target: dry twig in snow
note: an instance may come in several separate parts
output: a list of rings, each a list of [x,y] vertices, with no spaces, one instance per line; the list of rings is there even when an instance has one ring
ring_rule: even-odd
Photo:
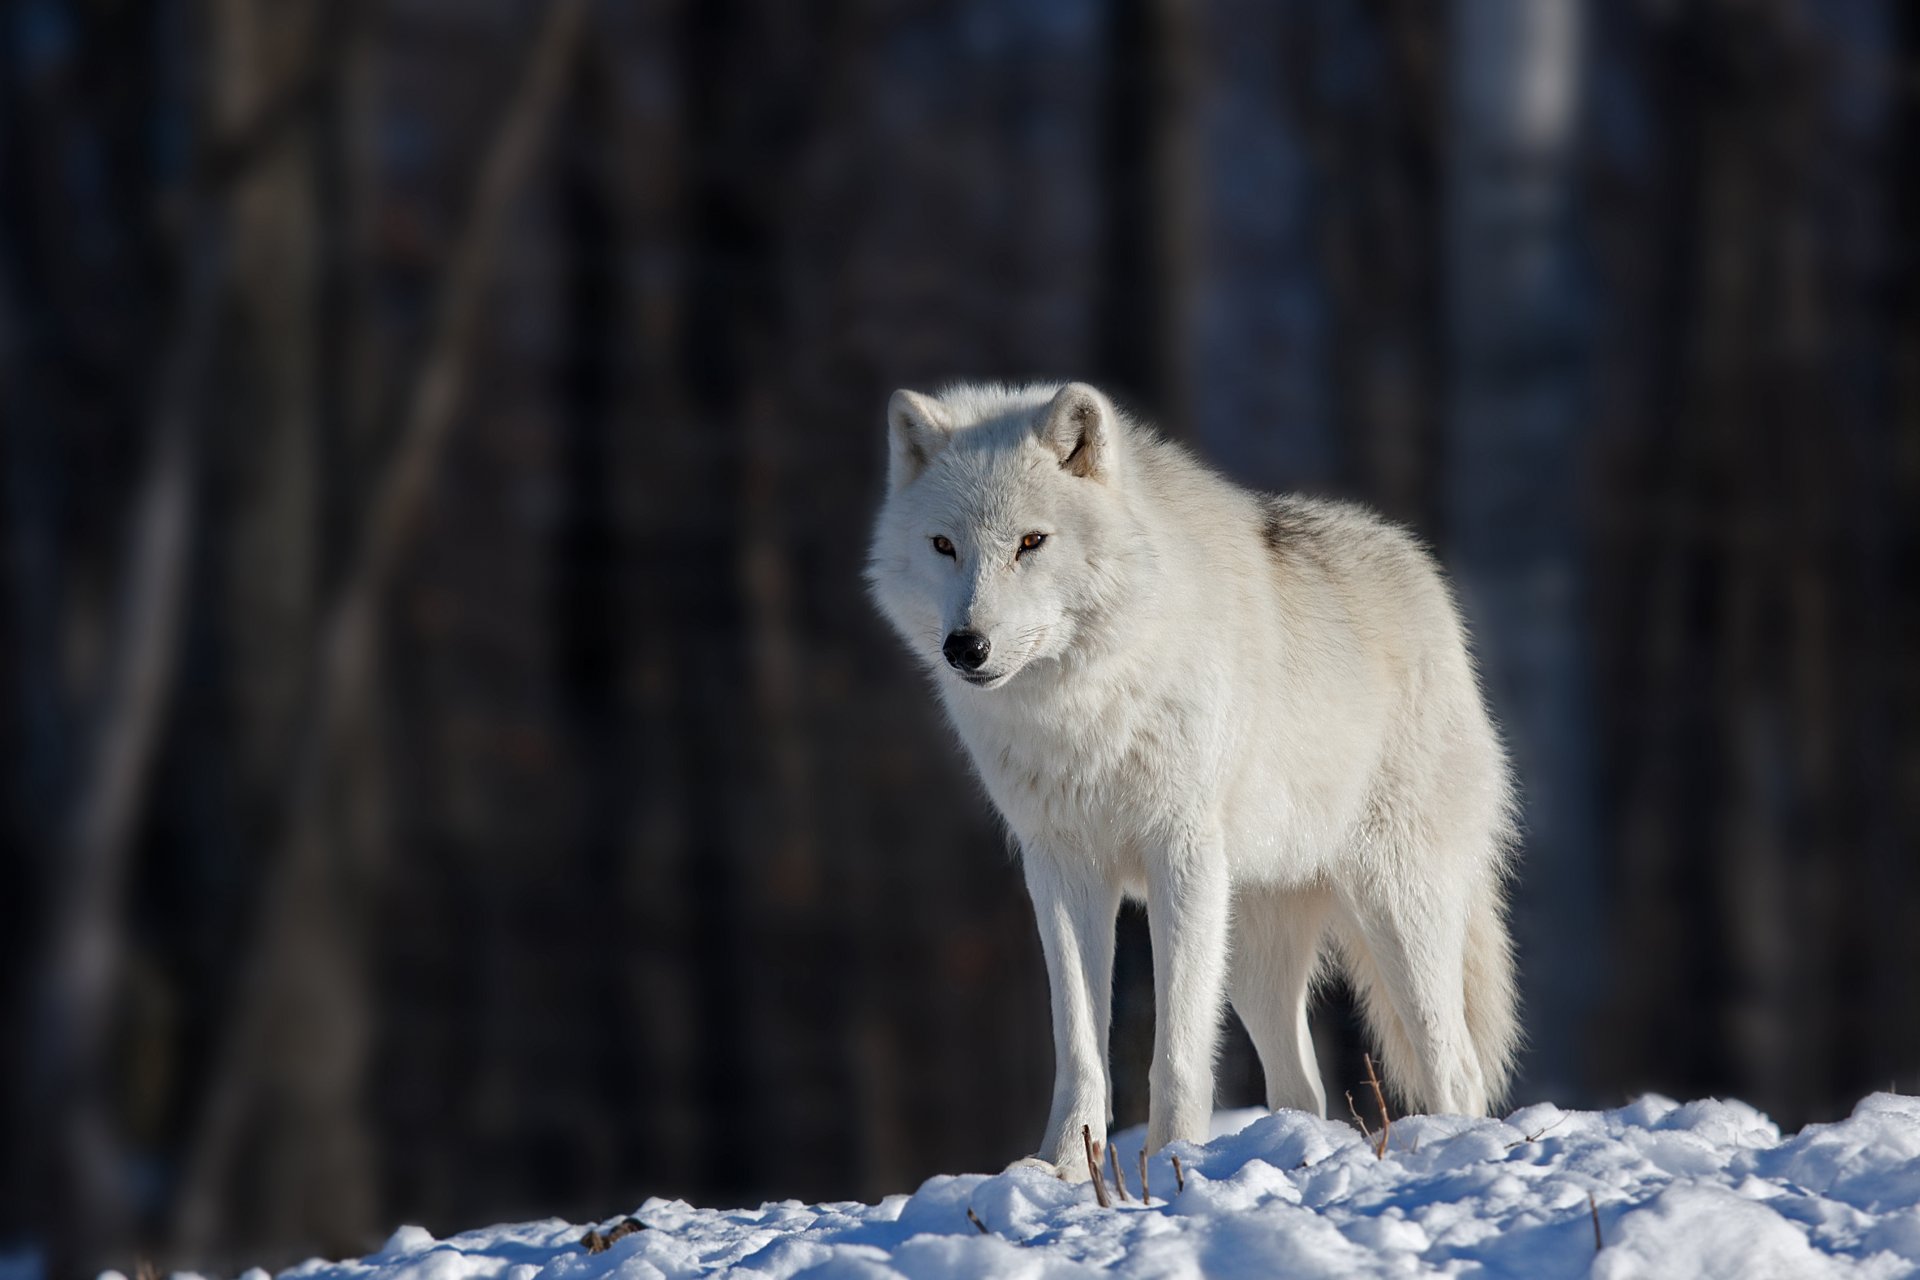
[[[1381,1084],[1370,1053],[1363,1056],[1367,1071],[1368,1081],[1374,1094],[1381,1118],[1382,1126],[1375,1148],[1376,1158],[1383,1158],[1388,1146],[1391,1125],[1391,1121]]]
[[[1085,1147],[1087,1161],[1097,1200],[1101,1208],[1111,1208],[1111,1200],[1105,1184],[1095,1146],[1090,1135],[1090,1125],[1083,1125],[1083,1142]]]

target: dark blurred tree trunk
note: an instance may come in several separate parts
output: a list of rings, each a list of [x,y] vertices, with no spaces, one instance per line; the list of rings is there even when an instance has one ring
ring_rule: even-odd
[[[24,27],[10,12],[0,26],[0,205],[0,397],[5,397],[5,431],[0,434],[0,465],[4,465],[6,607],[0,657],[5,667],[5,837],[11,855],[0,859],[0,1035],[7,1047],[0,1059],[0,1120],[16,1138],[0,1148],[0,1204],[21,1207],[0,1217],[0,1230],[21,1230],[49,1214],[45,1174],[39,1164],[42,1107],[31,1089],[38,1035],[33,1016],[35,957],[61,824],[60,798],[67,796],[75,746],[63,642],[67,583],[63,580],[74,550],[62,538],[67,487],[51,481],[64,472],[63,424],[49,384],[61,369],[48,271],[53,260],[38,214],[53,185],[45,180],[55,139],[45,126],[44,75],[29,64]]]
[[[314,93],[313,177],[318,274],[314,297],[317,356],[316,412],[320,426],[317,458],[320,537],[316,574],[323,589],[336,589],[350,561],[353,539],[369,499],[392,425],[380,402],[386,370],[378,342],[377,235],[381,52],[375,40],[376,4],[371,0],[332,0],[327,9],[325,39],[332,45]]]
[[[558,214],[562,247],[559,299],[565,336],[556,392],[562,411],[559,468],[565,498],[555,537],[552,612],[567,741],[577,753],[576,827],[584,873],[625,916],[630,799],[636,773],[622,683],[628,638],[636,625],[623,609],[620,475],[614,438],[625,424],[615,416],[615,365],[630,340],[622,315],[624,268],[621,207],[615,200],[617,164],[611,121],[614,68],[597,40],[582,45],[558,129]],[[642,1018],[626,1015],[625,991],[632,937],[626,930],[594,929],[589,932],[595,1007],[606,1012],[593,1052],[598,1097],[620,1097],[637,1086],[646,1038]],[[591,1130],[597,1137],[568,1176],[586,1186],[616,1185],[632,1163],[632,1149],[647,1142],[645,1109],[634,1106],[603,1117]]]
[[[1901,1093],[1920,1094],[1920,1010],[1910,975],[1920,971],[1920,929],[1912,928],[1911,905],[1920,892],[1920,871],[1913,853],[1920,844],[1920,661],[1920,594],[1909,585],[1920,580],[1920,247],[1910,229],[1920,225],[1920,166],[1910,159],[1920,153],[1920,5],[1898,4],[1891,81],[1905,88],[1896,94],[1883,154],[1894,159],[1885,201],[1893,288],[1891,295],[1892,349],[1891,534],[1879,608],[1885,611],[1889,634],[1887,718],[1891,750],[1885,752],[1884,795],[1892,797],[1888,812],[1872,827],[1868,883],[1883,887],[1872,929],[1873,953],[1866,982],[1875,1035],[1871,1043],[1884,1045],[1885,1061],[1868,1064],[1873,1076],[1890,1075]],[[1906,1007],[1906,1016],[1884,1013]]]
[[[1572,158],[1584,66],[1582,9],[1576,0],[1459,0],[1452,6],[1446,272],[1450,386],[1443,494],[1447,559],[1459,585],[1491,697],[1512,751],[1522,788],[1527,844],[1515,899],[1523,1000],[1531,1047],[1526,1069],[1525,1096],[1566,1096],[1581,1078],[1580,1029],[1598,992],[1598,924],[1603,916],[1590,776],[1593,727],[1586,686],[1588,622],[1576,567],[1584,563],[1579,485],[1584,373],[1572,300],[1580,297],[1571,262]]]
[[[581,516],[604,503],[619,559],[606,570],[619,578],[591,590],[620,590],[616,611],[596,625],[619,628],[616,679],[630,711],[628,776],[607,783],[629,788],[614,887],[626,913],[616,965],[623,987],[610,1015],[634,1027],[630,1074],[614,1095],[632,1101],[614,1132],[627,1135],[627,1175],[648,1186],[675,1175],[694,1185],[709,1147],[694,1098],[704,1060],[694,1024],[695,977],[684,957],[691,946],[690,910],[680,892],[691,834],[687,798],[697,784],[679,741],[682,637],[664,620],[675,615],[689,546],[675,537],[685,530],[686,457],[703,453],[707,442],[684,428],[688,412],[681,375],[688,294],[676,271],[639,269],[637,264],[674,262],[684,229],[688,170],[685,93],[628,101],[606,84],[607,138],[575,160],[576,201],[609,202],[620,288],[607,303],[626,330],[599,338],[599,374],[609,379],[597,445],[568,444],[566,466],[580,486],[593,452],[605,452],[614,468]],[[640,60],[650,83],[676,84],[686,65],[684,13],[662,6],[630,14],[637,31],[621,33],[646,52]],[[593,285],[579,281],[569,324],[588,324]],[[588,227],[578,227],[568,274],[587,271]],[[569,435],[586,429],[585,417],[575,405]],[[592,625],[582,612],[571,625]],[[662,1021],[660,1009],[682,1011]]]
[[[1615,462],[1625,522],[1637,506],[1649,512],[1641,525],[1602,532],[1628,545],[1599,559],[1620,564],[1596,586],[1604,605],[1597,612],[1619,638],[1601,646],[1601,654],[1620,655],[1600,678],[1619,693],[1606,704],[1614,740],[1636,744],[1631,758],[1612,762],[1617,853],[1611,879],[1619,910],[1614,926],[1618,959],[1611,1034],[1595,1037],[1600,1075],[1683,1092],[1707,1074],[1698,1056],[1714,1050],[1694,1028],[1716,997],[1693,962],[1718,944],[1697,945],[1711,898],[1702,850],[1712,835],[1702,816],[1713,752],[1698,735],[1700,676],[1693,664],[1691,632],[1704,564],[1679,517],[1694,499],[1697,445],[1684,423],[1696,331],[1695,265],[1703,259],[1713,231],[1696,216],[1699,176],[1705,162],[1700,119],[1712,90],[1697,74],[1699,51],[1670,26],[1622,24],[1633,62],[1648,64],[1650,109],[1664,122],[1662,150],[1652,163],[1651,187],[1659,194],[1642,218],[1654,234],[1644,242],[1625,237],[1603,249],[1608,262],[1650,260],[1643,309],[1669,318],[1691,337],[1685,343],[1665,337],[1645,353],[1648,404],[1615,409],[1630,419]],[[1637,412],[1659,420],[1634,422]]]
[[[1444,8],[1414,0],[1384,5],[1370,18],[1336,6],[1293,6],[1282,52],[1282,88],[1293,126],[1313,169],[1305,194],[1311,209],[1312,243],[1329,335],[1326,373],[1340,490],[1363,495],[1390,516],[1423,531],[1433,531],[1439,502],[1434,482],[1444,409],[1441,381],[1444,213],[1441,171],[1446,145],[1446,16]],[[1325,67],[1378,57],[1388,69],[1377,81],[1326,74]],[[1284,422],[1268,429],[1297,432],[1299,426]]]
[[[707,642],[680,656],[686,672],[680,722],[699,787],[691,794],[689,864],[699,915],[693,962],[702,1013],[703,1109],[712,1182],[772,1188],[803,1176],[812,1120],[845,1110],[840,1099],[793,1107],[768,1105],[776,1093],[792,1101],[816,1086],[824,1043],[817,1023],[787,1023],[797,1011],[782,992],[803,983],[819,953],[815,939],[780,926],[808,919],[819,888],[796,638],[793,563],[782,536],[794,438],[785,400],[795,376],[787,357],[795,323],[783,250],[808,211],[788,198],[821,101],[811,68],[846,30],[846,10],[834,7],[809,24],[781,5],[697,5],[687,19],[688,151],[694,175],[686,196],[694,252],[682,351],[686,405],[706,444],[695,520],[713,554],[687,566],[687,616]],[[775,1029],[759,1047],[742,1038],[746,1022]]]
[[[743,645],[741,599],[726,571],[741,562],[741,514],[736,507],[744,449],[734,435],[750,353],[742,347],[770,306],[763,291],[770,288],[762,153],[752,145],[749,82],[759,82],[761,71],[747,60],[745,0],[720,0],[683,9],[682,84],[689,170],[683,228],[689,259],[679,348],[682,428],[697,438],[687,492],[693,503],[677,503],[679,532],[699,553],[682,557],[667,598],[683,642],[674,656],[676,696],[672,714],[686,769],[684,886],[691,919],[683,936],[696,1029],[697,1185],[759,1184],[766,1150],[755,1139],[762,1121],[763,1077],[748,1037],[751,930],[746,918],[753,827],[740,799],[749,793],[739,681]]]
[[[225,542],[229,664],[239,759],[253,810],[268,808],[299,708],[307,641],[315,625],[320,496],[317,370],[318,236],[313,125],[305,121],[235,186],[232,226],[236,292],[225,374],[244,396],[229,407],[222,453],[230,472],[230,535]],[[323,4],[261,6],[256,0],[218,0],[208,6],[213,136],[234,137],[276,96],[298,79],[318,42]]]
[[[373,1147],[357,1094],[371,1016],[350,922],[344,773],[335,779],[323,809],[294,817],[309,826],[286,836],[285,783],[309,707],[313,638],[320,629],[324,518],[331,504],[321,427],[338,420],[330,397],[354,393],[328,356],[341,328],[323,306],[321,200],[324,126],[318,112],[304,109],[275,146],[235,183],[232,227],[237,295],[227,337],[225,377],[241,394],[221,404],[225,526],[219,552],[221,645],[235,761],[240,848],[256,850],[288,837],[305,850],[301,912],[276,924],[270,948],[240,961],[278,976],[277,1006],[288,1013],[258,1045],[247,1080],[247,1134],[219,1188],[220,1217],[194,1226],[211,1233],[182,1243],[294,1240],[335,1248],[362,1243],[371,1229]],[[357,5],[262,6],[254,0],[220,0],[207,9],[214,137],[235,137],[314,78],[335,85],[345,71],[338,57]],[[364,722],[364,706],[335,708],[343,723]],[[321,92],[310,104],[339,106],[337,97]],[[258,978],[235,977],[236,991]]]
[[[1095,297],[1098,367],[1087,375],[1114,389],[1176,439],[1193,430],[1192,339],[1195,312],[1193,294],[1199,267],[1198,204],[1203,173],[1198,147],[1199,7],[1180,0],[1118,0],[1107,7],[1107,117],[1101,142],[1105,188],[1099,195],[1105,245],[1103,268]]]
[[[1850,575],[1833,576],[1846,538],[1833,507],[1833,456],[1804,427],[1821,416],[1833,293],[1807,256],[1815,208],[1811,151],[1824,130],[1816,70],[1789,33],[1792,18],[1722,4],[1701,9],[1713,97],[1699,118],[1695,260],[1690,275],[1698,309],[1682,410],[1695,438],[1692,508],[1703,517],[1672,533],[1705,569],[1693,642],[1698,648],[1693,683],[1704,697],[1702,789],[1690,798],[1710,825],[1706,840],[1677,854],[1700,860],[1705,874],[1693,945],[1705,952],[1688,965],[1720,1003],[1716,1031],[1704,1046],[1709,1080],[1731,1081],[1740,1095],[1768,1108],[1817,1092],[1840,1001],[1833,1000],[1836,873],[1861,855],[1830,772],[1854,731],[1833,721],[1843,702],[1829,629],[1849,611]],[[1798,760],[1790,738],[1823,744]]]

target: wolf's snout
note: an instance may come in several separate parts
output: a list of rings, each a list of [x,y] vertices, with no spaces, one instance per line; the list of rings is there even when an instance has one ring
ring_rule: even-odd
[[[944,641],[942,652],[951,666],[963,672],[977,671],[985,662],[990,652],[990,643],[986,636],[974,631],[960,630],[949,634]]]

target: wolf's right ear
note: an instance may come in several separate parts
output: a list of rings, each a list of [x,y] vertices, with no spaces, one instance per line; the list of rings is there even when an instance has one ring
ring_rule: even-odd
[[[1116,411],[1107,397],[1094,387],[1084,383],[1070,383],[1060,388],[1037,424],[1036,433],[1040,441],[1053,449],[1063,469],[1077,476],[1109,481],[1116,470]]]
[[[941,405],[931,398],[903,388],[892,393],[887,412],[890,446],[889,487],[897,491],[912,481],[947,443],[951,429]]]

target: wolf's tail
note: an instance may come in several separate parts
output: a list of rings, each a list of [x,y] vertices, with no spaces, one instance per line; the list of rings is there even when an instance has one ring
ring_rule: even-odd
[[[1472,1043],[1487,1087],[1489,1106],[1497,1108],[1506,1096],[1522,1042],[1518,1011],[1512,944],[1505,925],[1503,895],[1497,892],[1475,896],[1468,919],[1464,960],[1465,1016]]]

